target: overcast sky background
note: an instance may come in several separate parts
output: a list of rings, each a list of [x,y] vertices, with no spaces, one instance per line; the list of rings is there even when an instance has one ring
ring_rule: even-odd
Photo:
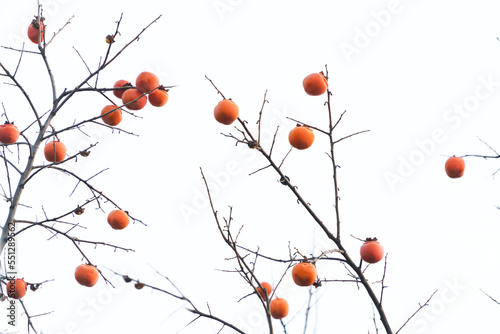
[[[326,129],[327,123],[326,97],[306,96],[301,79],[328,66],[334,118],[347,111],[336,131],[338,138],[362,130],[371,130],[339,144],[336,153],[341,202],[342,239],[351,256],[357,259],[360,242],[350,236],[378,238],[389,255],[383,305],[394,331],[437,289],[432,302],[401,333],[490,332],[497,330],[500,307],[479,290],[499,300],[498,273],[500,198],[494,172],[499,168],[498,161],[467,157],[464,178],[452,180],[443,171],[448,155],[493,154],[478,137],[497,150],[500,97],[500,25],[494,1],[477,1],[466,4],[449,1],[361,1],[354,3],[323,1],[262,1],[222,0],[114,2],[55,0],[43,3],[49,37],[75,15],[46,51],[60,92],[79,83],[87,72],[75,49],[94,70],[107,47],[103,38],[114,31],[117,19],[123,14],[115,52],[161,13],[162,17],[99,76],[99,87],[109,87],[119,79],[133,80],[142,71],[156,72],[164,85],[176,85],[165,108],[148,107],[136,113],[144,118],[125,117],[120,127],[137,135],[118,134],[93,124],[83,128],[90,138],[77,131],[60,134],[71,154],[98,140],[90,156],[67,167],[87,178],[105,168],[110,169],[93,179],[95,186],[148,225],[134,224],[121,231],[110,230],[103,212],[89,208],[84,215],[70,219],[88,227],[74,232],[74,236],[134,248],[133,254],[102,247],[83,247],[87,255],[116,284],[114,290],[101,280],[92,290],[78,285],[72,276],[81,259],[80,253],[64,238],[52,238],[46,231],[33,229],[18,239],[20,275],[30,283],[54,279],[24,299],[31,313],[54,312],[33,320],[44,333],[93,333],[124,332],[176,333],[194,317],[183,309],[184,304],[151,289],[136,290],[105,269],[109,268],[173,292],[171,286],[155,270],[169,277],[201,310],[209,303],[212,312],[250,333],[266,333],[265,319],[255,295],[237,302],[251,290],[237,274],[217,271],[235,267],[223,259],[233,256],[219,235],[206,199],[200,166],[209,180],[216,208],[224,215],[231,204],[236,228],[244,224],[239,243],[278,259],[288,257],[288,244],[309,255],[333,248],[271,169],[247,176],[267,164],[262,157],[220,134],[238,132],[213,120],[213,108],[221,98],[204,76],[210,77],[224,93],[240,106],[240,116],[254,129],[265,91],[268,99],[262,118],[263,146],[269,148],[275,128],[279,126],[273,155],[279,163],[289,148],[287,134],[295,125],[288,116]],[[317,291],[308,333],[375,333],[371,306],[365,291],[347,283],[327,283]],[[291,152],[282,169],[326,224],[334,229],[331,176],[327,138],[318,134],[311,149]],[[22,197],[33,209],[20,208],[18,219],[43,219],[43,209],[52,216],[68,211],[91,196],[82,186],[70,197],[75,181],[47,171],[28,187]],[[36,2],[28,5],[2,1],[0,17],[0,45],[36,50],[26,37],[27,27],[36,10]],[[50,108],[49,82],[39,56],[24,54],[18,77],[42,112]],[[290,302],[287,333],[303,333],[303,310],[309,290],[296,287],[288,274],[276,293]],[[107,102],[96,94],[82,93],[64,108],[53,123],[56,128],[98,113]],[[23,130],[32,122],[29,107],[15,89],[1,85],[0,97],[11,119]],[[256,269],[260,279],[275,284],[287,266],[259,259]],[[320,278],[345,279],[344,267],[329,262],[318,264]],[[201,319],[180,333],[217,333],[219,324]],[[0,62],[14,70],[19,54],[1,48]],[[373,283],[381,278],[382,263],[368,268],[367,275]],[[106,213],[114,208],[109,203],[102,203]],[[279,321],[274,321],[276,333],[281,331]]]

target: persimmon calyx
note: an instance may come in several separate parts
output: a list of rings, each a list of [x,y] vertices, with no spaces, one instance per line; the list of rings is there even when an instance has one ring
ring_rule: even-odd
[[[254,149],[259,147],[259,143],[256,141],[249,141],[247,144],[249,148]]]
[[[32,21],[31,23],[33,27],[34,28],[38,30],[40,27],[39,21],[41,23],[43,23],[45,19],[44,17],[40,17],[40,20],[38,20],[38,16],[35,16],[35,17]]]

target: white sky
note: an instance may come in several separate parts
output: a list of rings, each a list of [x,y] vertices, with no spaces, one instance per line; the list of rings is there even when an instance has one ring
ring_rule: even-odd
[[[220,0],[119,2],[54,0],[44,2],[49,36],[75,15],[47,51],[60,92],[77,84],[87,71],[73,48],[77,49],[93,70],[106,48],[104,37],[115,30],[115,21],[124,13],[116,50],[161,13],[161,19],[99,76],[99,86],[110,86],[118,79],[133,80],[143,70],[156,72],[164,85],[176,85],[165,108],[144,108],[139,119],[125,115],[122,127],[139,135],[113,134],[96,125],[84,128],[99,144],[89,157],[67,167],[88,177],[109,167],[93,184],[149,226],[135,224],[122,231],[109,230],[104,212],[89,209],[75,220],[88,227],[77,236],[133,248],[135,253],[114,252],[108,248],[84,248],[93,262],[103,269],[110,268],[167,289],[171,288],[152,268],[171,278],[202,310],[208,302],[213,313],[252,333],[265,333],[265,319],[253,296],[237,303],[250,289],[238,275],[216,271],[234,267],[223,259],[232,255],[221,239],[207,204],[199,168],[203,168],[211,183],[215,205],[222,214],[232,204],[236,226],[244,225],[240,244],[274,257],[288,257],[288,243],[306,253],[333,248],[271,170],[248,176],[266,163],[257,153],[234,146],[234,142],[220,134],[236,131],[214,121],[212,112],[220,97],[204,77],[208,75],[226,95],[240,105],[240,116],[254,127],[266,88],[268,92],[263,122],[263,146],[268,146],[276,125],[280,126],[273,155],[279,162],[288,149],[287,132],[295,125],[287,116],[326,128],[325,97],[309,97],[302,91],[302,79],[309,73],[322,71],[328,63],[334,117],[347,110],[338,128],[338,138],[366,128],[370,130],[337,146],[343,242],[354,259],[361,243],[349,236],[378,237],[389,255],[383,306],[395,331],[434,290],[439,289],[430,305],[402,333],[493,332],[499,327],[498,307],[479,290],[498,298],[499,210],[498,181],[490,177],[499,167],[496,161],[467,158],[464,178],[451,180],[443,172],[447,155],[492,154],[478,137],[497,149],[500,96],[499,43],[500,25],[494,2],[360,1],[353,3],[326,1],[269,1]],[[50,334],[126,332],[176,333],[193,318],[178,302],[161,293],[134,289],[108,271],[107,276],[117,283],[114,291],[101,280],[92,290],[78,285],[72,275],[82,258],[64,238],[48,240],[47,232],[33,229],[19,239],[19,273],[29,282],[55,280],[23,298],[33,314],[54,311],[51,315],[35,318],[37,327]],[[342,333],[375,333],[370,303],[365,292],[347,283],[328,283],[316,291],[319,299],[307,333]],[[324,153],[328,149],[326,139],[317,134],[315,143],[308,151],[293,151],[282,168],[327,225],[333,226],[331,168]],[[47,172],[26,189],[23,200],[34,208],[19,210],[19,218],[43,218],[42,206],[52,215],[65,212],[90,196],[82,187],[69,199],[76,182]],[[26,49],[35,50],[24,34],[37,6],[34,0],[29,7],[13,2],[2,3],[0,18],[0,45],[18,47],[26,40]],[[39,57],[25,54],[17,77],[43,112],[50,107],[47,76]],[[303,308],[309,294],[286,277],[277,294],[290,302],[287,333],[303,333]],[[69,104],[54,121],[55,128],[99,112],[107,101],[86,92]],[[31,113],[17,91],[2,84],[0,97],[11,119],[22,129],[29,125]],[[284,266],[259,260],[256,271],[262,280],[277,283]],[[89,139],[78,132],[61,134],[71,154],[88,145]],[[320,277],[343,278],[346,270],[338,264],[320,263],[318,267]],[[202,319],[180,333],[216,333],[221,326]],[[0,48],[0,61],[11,70],[17,65],[18,54]],[[366,273],[371,281],[380,280],[382,264],[370,267]]]

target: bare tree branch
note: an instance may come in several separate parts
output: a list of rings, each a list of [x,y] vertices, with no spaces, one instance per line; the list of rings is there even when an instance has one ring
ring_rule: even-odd
[[[417,313],[425,307],[429,305],[428,304],[433,297],[437,292],[439,290],[435,290],[424,304],[419,304],[419,308],[408,318],[405,322],[395,333],[396,334],[398,334],[407,324]]]

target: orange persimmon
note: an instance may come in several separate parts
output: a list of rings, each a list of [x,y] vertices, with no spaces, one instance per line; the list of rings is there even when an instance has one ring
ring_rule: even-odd
[[[308,95],[317,96],[324,94],[327,90],[328,88],[328,84],[327,80],[322,72],[319,73],[313,73],[305,77],[303,81],[303,86],[305,91]]]
[[[123,80],[119,80],[114,84],[113,88],[132,87],[131,83],[129,81],[125,80],[121,79]],[[120,89],[117,89],[113,90],[113,93],[116,97],[121,99],[123,94],[125,90]]]
[[[159,78],[154,74],[150,72],[141,72],[136,79],[136,88],[142,93],[147,93],[153,90],[159,86]]]
[[[460,157],[453,156],[448,159],[445,164],[445,171],[447,175],[451,178],[459,178],[463,176],[465,168],[465,161]]]
[[[14,124],[7,122],[4,124],[0,125],[0,142],[3,144],[12,144],[16,142],[18,140],[20,133],[18,129]]]
[[[114,105],[107,105],[102,109],[101,113],[103,122],[108,125],[113,126],[115,126],[119,124],[122,120],[122,113],[121,109]]]
[[[127,227],[130,221],[128,214],[125,211],[121,210],[113,210],[108,214],[107,221],[112,228],[118,230],[125,229],[123,228]]]
[[[148,99],[151,105],[156,107],[160,107],[164,106],[167,102],[169,97],[167,91],[163,89],[158,88],[152,92],[148,95]]]
[[[311,128],[304,126],[298,125],[290,131],[288,138],[291,146],[297,149],[301,150],[309,148],[313,144],[315,136]]]
[[[271,301],[269,306],[270,308],[270,312],[272,317],[276,319],[281,319],[287,316],[289,311],[289,307],[288,303],[285,299],[281,298],[276,298]]]
[[[264,289],[264,290],[259,287],[258,285],[257,290],[257,291],[261,298],[265,300],[266,298],[266,294],[269,298],[269,296],[273,290],[272,285],[266,282],[262,282],[261,285]]]
[[[145,106],[147,102],[147,97],[137,89],[132,88],[125,91],[122,96],[122,102],[128,110],[139,110],[145,107]]]
[[[227,125],[231,124],[238,118],[239,114],[239,109],[235,102],[230,99],[222,99],[217,105],[214,109],[214,116],[216,120],[220,123]]]
[[[17,278],[17,279],[9,281],[6,286],[6,293],[9,298],[18,299],[24,297],[27,291],[27,286],[26,282],[22,279],[21,278]]]
[[[76,268],[75,273],[75,278],[78,283],[84,286],[90,287],[94,286],[97,282],[99,278],[99,273],[96,267],[86,264],[81,264]]]
[[[40,42],[43,42],[44,38],[45,31],[45,26],[43,22],[44,18],[43,17],[40,19],[40,23],[39,24],[37,18],[33,19],[28,28],[27,33],[28,37],[33,43],[38,44],[39,34],[40,31]]]
[[[52,141],[48,143],[47,143],[44,148],[44,154],[47,161],[52,162],[60,162],[64,160],[66,156],[66,147],[62,142],[58,141]]]
[[[312,263],[308,262],[300,262],[293,267],[292,272],[292,277],[294,282],[299,286],[309,286],[313,285],[316,280],[317,276],[317,272],[316,268]]]
[[[370,239],[372,238],[367,238],[365,242],[363,244],[360,249],[360,255],[363,260],[364,261],[368,263],[376,263],[380,261],[384,256],[384,249],[382,245],[378,242],[376,238]]]

